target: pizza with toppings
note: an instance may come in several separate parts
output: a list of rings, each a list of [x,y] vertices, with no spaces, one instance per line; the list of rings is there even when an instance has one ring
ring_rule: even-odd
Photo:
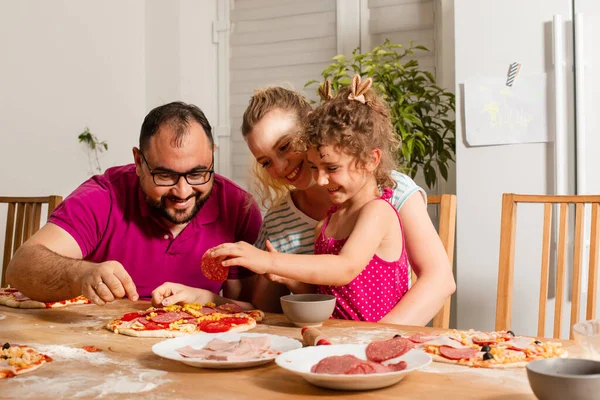
[[[43,302],[32,299],[24,295],[17,289],[8,287],[9,288],[0,288],[0,305],[16,308],[36,309],[64,307],[69,305],[82,304],[91,304],[90,300],[82,296],[66,300],[54,302]]]
[[[168,338],[200,333],[244,332],[252,329],[256,326],[256,322],[263,320],[264,314],[261,310],[242,310],[237,304],[225,304],[217,306],[213,303],[207,303],[203,306],[197,302],[183,305],[172,305],[157,308],[151,307],[144,311],[128,313],[117,319],[107,324],[106,328],[116,333],[136,337],[153,337]]]
[[[38,352],[32,348],[27,346],[15,344],[5,343],[0,351],[0,379],[14,377],[21,374],[30,372],[42,366],[44,363],[52,361],[50,357],[44,354]]]
[[[530,337],[517,336],[511,331],[483,332],[472,330],[466,331],[452,330],[445,333],[428,334],[424,333],[417,333],[407,338],[433,357],[433,361],[462,365],[470,367],[493,368],[499,369],[524,367],[528,362],[538,359],[566,357],[567,353],[562,347],[561,343],[547,341],[543,342]]]

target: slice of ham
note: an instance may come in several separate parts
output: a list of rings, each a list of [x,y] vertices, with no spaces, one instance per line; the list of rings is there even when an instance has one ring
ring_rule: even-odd
[[[433,340],[428,341],[421,344],[428,346],[437,346],[439,347],[444,346],[458,349],[469,348],[469,347],[464,345],[457,341],[446,336],[440,336]]]
[[[14,292],[14,294],[13,294],[16,301],[20,301],[21,302],[31,300],[30,298],[24,295],[20,292],[16,291],[18,292]]]
[[[202,349],[215,352],[224,351],[229,351],[238,347],[239,347],[239,341],[226,341],[216,338],[212,340],[205,346]]]
[[[521,337],[517,338],[514,338],[514,339],[503,343],[503,347],[504,345],[510,349],[518,350],[522,351],[527,349],[534,341],[535,339],[527,337]]]
[[[476,336],[471,339],[473,343],[481,346],[493,344],[495,344],[499,341],[495,338],[491,337],[480,336]]]
[[[453,360],[469,359],[481,352],[477,349],[471,348],[455,348],[447,346],[441,346],[439,349],[441,355],[446,358]]]
[[[191,358],[195,358],[220,361],[244,361],[262,358],[266,356],[276,355],[276,352],[270,350],[271,344],[271,339],[267,336],[261,336],[257,337],[243,337],[238,341],[227,342],[217,338],[212,340],[202,348],[196,349],[190,346],[186,346],[181,348],[175,350],[184,357]]]

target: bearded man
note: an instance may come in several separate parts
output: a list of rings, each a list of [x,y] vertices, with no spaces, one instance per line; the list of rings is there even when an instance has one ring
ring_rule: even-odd
[[[97,175],[82,184],[55,209],[46,225],[21,246],[8,265],[7,282],[27,296],[40,301],[57,301],[84,295],[100,306],[123,296],[135,301],[140,297],[149,298],[153,289],[168,281],[175,287],[180,284],[200,288],[203,295],[197,300],[219,302],[250,299],[252,273],[242,268],[230,268],[228,278],[223,284],[209,280],[202,275],[200,264],[205,251],[221,243],[243,241],[252,243],[256,240],[261,223],[261,212],[248,193],[226,178],[214,173],[214,143],[211,127],[203,112],[196,106],[179,102],[174,102],[152,109],[142,124],[138,148],[133,148],[134,164],[110,168],[102,175]],[[220,290],[226,299],[219,296]]]

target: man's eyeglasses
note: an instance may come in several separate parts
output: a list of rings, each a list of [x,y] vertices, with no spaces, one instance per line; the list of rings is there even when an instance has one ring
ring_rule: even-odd
[[[153,179],[155,185],[160,186],[173,186],[177,184],[182,176],[183,176],[187,183],[192,186],[202,185],[210,181],[211,177],[214,172],[214,152],[212,156],[211,169],[197,169],[190,172],[183,173],[167,172],[156,172],[151,169],[143,153],[139,151]]]

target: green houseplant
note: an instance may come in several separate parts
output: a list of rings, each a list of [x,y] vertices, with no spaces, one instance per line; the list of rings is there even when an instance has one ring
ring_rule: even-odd
[[[103,151],[108,150],[108,145],[106,141],[101,141],[92,133],[90,131],[88,127],[86,127],[83,132],[78,135],[79,143],[85,143],[88,153],[88,157],[90,170],[90,174],[93,175],[96,173],[101,173],[102,169],[100,163],[100,155]]]
[[[404,60],[407,56],[415,55],[415,51],[428,51],[424,46],[414,46],[412,42],[406,47],[386,40],[384,44],[373,48],[371,52],[359,53],[357,48],[349,58],[341,54],[334,57],[334,62],[322,71],[322,79],[329,79],[334,93],[341,87],[350,86],[353,74],[360,74],[362,78],[372,77],[375,90],[384,98],[390,107],[392,123],[402,143],[398,156],[400,168],[407,174],[414,178],[419,170],[422,170],[427,186],[431,188],[435,186],[438,180],[437,170],[446,181],[448,179],[448,164],[454,160],[455,148],[455,123],[454,119],[455,99],[453,94],[444,90],[435,84],[435,80],[432,74],[419,68],[418,61],[414,59]],[[305,88],[320,82],[313,80],[306,83]]]

